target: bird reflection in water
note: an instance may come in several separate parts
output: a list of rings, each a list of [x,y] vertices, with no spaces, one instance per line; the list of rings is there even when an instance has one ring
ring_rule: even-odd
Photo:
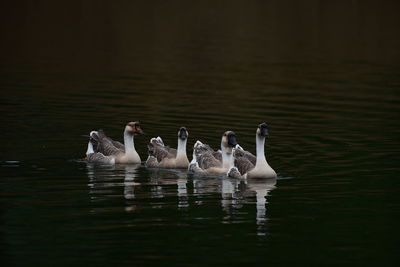
[[[185,172],[180,172],[182,173],[177,173],[178,179],[177,177],[177,182],[178,190],[177,188],[178,198],[178,208],[185,208],[189,207],[188,197],[187,186],[188,179],[187,178],[187,173]]]
[[[248,191],[256,193],[256,202],[257,216],[256,214],[257,234],[260,235],[267,235],[267,227],[266,204],[268,204],[267,197],[269,192],[276,188],[276,179],[248,179],[246,186]]]
[[[195,203],[196,205],[200,205],[204,204],[202,198],[213,194],[218,194],[221,192],[220,185],[221,178],[219,176],[207,175],[207,176],[195,174],[195,175],[191,176],[193,177],[193,194],[195,197]]]
[[[255,220],[257,227],[257,235],[267,235],[267,219],[266,206],[268,203],[268,196],[270,191],[276,188],[276,179],[234,179],[226,177],[202,176],[192,175],[193,188],[193,192],[188,192],[188,175],[186,171],[176,170],[154,169],[148,169],[149,178],[148,182],[138,183],[138,169],[141,165],[117,165],[113,166],[107,165],[98,166],[100,165],[87,164],[87,172],[89,179],[89,193],[92,202],[98,202],[117,197],[122,194],[119,188],[123,187],[123,196],[125,200],[125,211],[131,212],[140,207],[137,204],[138,198],[146,198],[157,199],[169,197],[178,197],[177,208],[186,211],[189,207],[189,197],[193,197],[195,205],[202,205],[205,198],[208,202],[218,196],[223,210],[225,214],[222,220],[223,223],[242,223],[246,221],[247,209],[244,209],[245,204],[254,203],[254,197],[256,201],[256,216]],[[152,209],[163,208],[162,202],[158,201],[150,206]],[[108,208],[103,206],[94,209],[93,212],[104,212]],[[136,192],[139,185],[142,190]]]
[[[257,235],[267,235],[267,225],[266,204],[268,203],[267,198],[269,192],[276,188],[276,179],[252,179],[242,180],[223,178],[221,184],[221,204],[223,209],[227,214],[224,218],[224,223],[239,222],[243,219],[240,213],[240,210],[245,203],[249,203],[248,198],[253,197],[255,192],[256,199],[256,215]]]
[[[187,172],[183,170],[159,169],[148,169],[150,178],[151,189],[151,193],[152,197],[157,198],[164,198],[165,194],[176,195],[178,196],[178,208],[187,208],[189,205],[188,199],[187,184],[188,179],[187,176]],[[165,188],[169,188],[170,185],[177,186],[177,191],[166,190]]]
[[[227,212],[232,213],[239,209],[243,206],[242,204],[243,200],[242,191],[238,190],[241,183],[241,181],[236,179],[224,178],[223,180],[222,178],[221,193],[221,204],[223,208],[223,210]]]
[[[141,184],[134,181],[137,176],[138,169],[140,166],[140,164],[131,164],[125,166],[125,170],[124,189],[124,195],[125,199],[134,199],[135,197],[135,186],[137,186]]]
[[[141,183],[135,182],[140,164],[118,165],[103,165],[91,163],[87,163],[87,173],[89,180],[89,193],[91,202],[103,201],[121,194],[114,192],[122,187],[123,187],[123,195],[126,200],[133,200],[135,197],[135,188]],[[124,210],[128,211],[132,211],[136,209],[134,203],[128,203]],[[97,212],[106,210],[106,208],[97,208],[92,211]]]

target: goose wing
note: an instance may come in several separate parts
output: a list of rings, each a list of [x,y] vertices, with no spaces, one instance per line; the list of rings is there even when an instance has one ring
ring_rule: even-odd
[[[104,131],[100,130],[91,135],[91,141],[93,144],[94,151],[97,152],[101,153],[106,156],[119,155],[117,154],[125,153],[124,149],[121,148],[121,144],[123,146],[122,144],[118,142],[117,146],[115,145],[116,141],[114,141],[110,138],[105,135]]]
[[[241,175],[243,175],[255,167],[255,166],[247,157],[243,156],[239,157],[235,157],[234,165],[236,166],[239,171]]]
[[[109,139],[115,147],[124,152],[125,154],[125,148],[124,144],[123,144],[118,141],[112,140],[110,137]]]
[[[195,158],[196,157],[203,155],[201,154],[209,153],[213,154],[219,152],[215,152],[209,145],[201,143],[200,141],[197,141],[194,146],[193,154]]]
[[[214,151],[212,154],[216,159],[222,163],[222,154],[221,150],[217,150],[219,151]]]
[[[234,147],[233,155],[235,159],[238,158],[243,157],[250,161],[255,167],[256,161],[256,156],[255,156],[251,153],[248,151],[244,150],[241,146],[237,145],[235,149]]]
[[[211,152],[207,152],[202,154],[197,157],[197,161],[201,169],[207,169],[213,167],[221,167],[222,163],[222,162],[215,158]]]
[[[87,158],[88,162],[96,163],[111,164],[115,163],[115,158],[111,156],[105,156],[104,154],[100,153],[92,153],[88,155],[87,154]]]
[[[207,169],[213,167],[220,167],[222,163],[222,154],[221,157],[221,162],[218,158],[218,152],[215,152],[209,145],[201,143],[200,141],[197,141],[194,146],[194,149],[193,154],[195,159],[198,164],[199,168],[203,169]]]
[[[161,138],[157,137],[158,138],[153,138],[151,139],[149,144],[148,145],[148,152],[149,156],[156,158],[158,162],[160,162],[165,158],[175,158],[177,153],[176,149],[171,148],[167,146],[165,146]]]

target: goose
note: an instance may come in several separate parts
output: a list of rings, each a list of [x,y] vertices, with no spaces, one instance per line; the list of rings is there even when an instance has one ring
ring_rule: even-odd
[[[231,131],[226,131],[223,135],[221,139],[221,151],[214,151],[210,146],[199,141],[195,142],[193,153],[193,160],[189,166],[189,170],[195,173],[216,174],[226,174],[229,169],[234,166],[234,159],[232,153],[232,149],[237,145],[235,132]]]
[[[87,159],[89,162],[110,163],[112,164],[117,163],[121,163],[125,164],[130,163],[141,163],[140,155],[136,152],[134,144],[134,135],[137,134],[143,135],[144,133],[140,127],[140,122],[130,122],[125,126],[124,135],[124,144],[113,140],[105,135],[105,133],[101,130],[91,132],[87,151]]]
[[[98,132],[96,131],[92,131],[89,136],[89,140],[87,150],[86,152],[86,156],[85,160],[87,160],[89,162],[105,164],[115,164],[115,157],[111,156],[106,156],[103,154],[99,152],[95,152],[93,147],[93,143],[95,143],[95,142],[92,136],[94,136],[98,134]]]
[[[261,123],[258,127],[256,131],[256,157],[238,145],[234,150],[235,166],[228,171],[227,176],[235,178],[277,178],[276,172],[270,167],[265,157],[264,151],[265,139],[269,135],[267,123]]]
[[[152,138],[148,146],[148,152],[149,156],[145,164],[147,168],[148,167],[163,168],[173,168],[188,169],[189,162],[186,153],[186,147],[188,136],[188,132],[185,127],[181,127],[178,132],[178,143],[177,150],[164,145],[164,144],[161,138],[162,137]]]

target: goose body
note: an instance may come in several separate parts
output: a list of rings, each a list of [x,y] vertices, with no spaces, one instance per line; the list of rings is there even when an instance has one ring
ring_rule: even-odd
[[[244,150],[239,146],[234,149],[235,167],[231,168],[228,173],[228,176],[236,178],[277,178],[276,172],[270,167],[265,157],[264,151],[265,143],[265,139],[268,135],[268,128],[266,123],[261,123],[257,129],[256,134],[256,157],[249,152]]]
[[[132,163],[141,163],[140,155],[136,152],[134,144],[134,134],[143,134],[143,131],[141,130],[139,122],[131,122],[126,125],[124,132],[124,144],[113,140],[105,135],[105,134],[102,130],[96,131],[92,131],[90,134],[90,138],[88,146],[87,155],[87,159],[89,162],[110,163],[110,164],[119,163],[125,164]]]
[[[111,156],[106,156],[102,153],[98,152],[95,152],[93,148],[93,143],[92,138],[90,138],[87,149],[86,154],[86,160],[89,162],[105,164],[115,164],[115,157]],[[96,131],[92,131],[90,134],[90,136],[97,134],[99,133]]]
[[[193,160],[189,166],[189,170],[196,173],[215,174],[225,174],[228,170],[234,166],[234,159],[232,153],[232,148],[237,144],[236,139],[235,133],[231,131],[226,131],[222,137],[221,142],[221,151],[214,151],[209,145],[201,143],[200,141],[197,141],[194,146],[193,153]]]
[[[148,152],[149,156],[145,164],[147,167],[162,168],[180,168],[184,169],[188,168],[189,163],[186,152],[186,147],[188,135],[187,129],[182,126],[178,132],[178,145],[177,150],[164,145],[163,141],[160,137],[152,138],[148,146]]]

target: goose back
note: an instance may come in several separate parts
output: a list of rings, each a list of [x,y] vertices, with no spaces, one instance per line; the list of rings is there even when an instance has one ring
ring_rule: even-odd
[[[217,152],[214,151],[210,146],[206,144],[202,144],[202,143],[198,141],[195,145],[194,148],[194,155],[198,164],[199,168],[204,169],[206,169],[214,167],[221,167],[222,165],[222,157],[221,153]]]
[[[125,150],[124,145],[119,142],[115,141],[110,138],[106,136],[103,130],[99,130],[91,135],[92,142],[94,151],[97,152],[101,153],[105,156],[109,156],[113,155],[114,156],[125,153]]]
[[[156,158],[158,162],[160,162],[165,158],[175,158],[177,154],[177,150],[164,145],[163,140],[159,137],[155,138],[151,138],[150,143],[148,145],[148,150],[149,156]]]
[[[242,175],[253,169],[255,165],[246,157],[242,156],[238,157],[235,157],[234,164],[235,168],[236,166],[237,168]]]
[[[253,166],[256,164],[256,156],[249,152],[243,149],[241,146],[237,145],[233,152],[234,157],[235,159],[240,158],[242,157],[247,159]]]

